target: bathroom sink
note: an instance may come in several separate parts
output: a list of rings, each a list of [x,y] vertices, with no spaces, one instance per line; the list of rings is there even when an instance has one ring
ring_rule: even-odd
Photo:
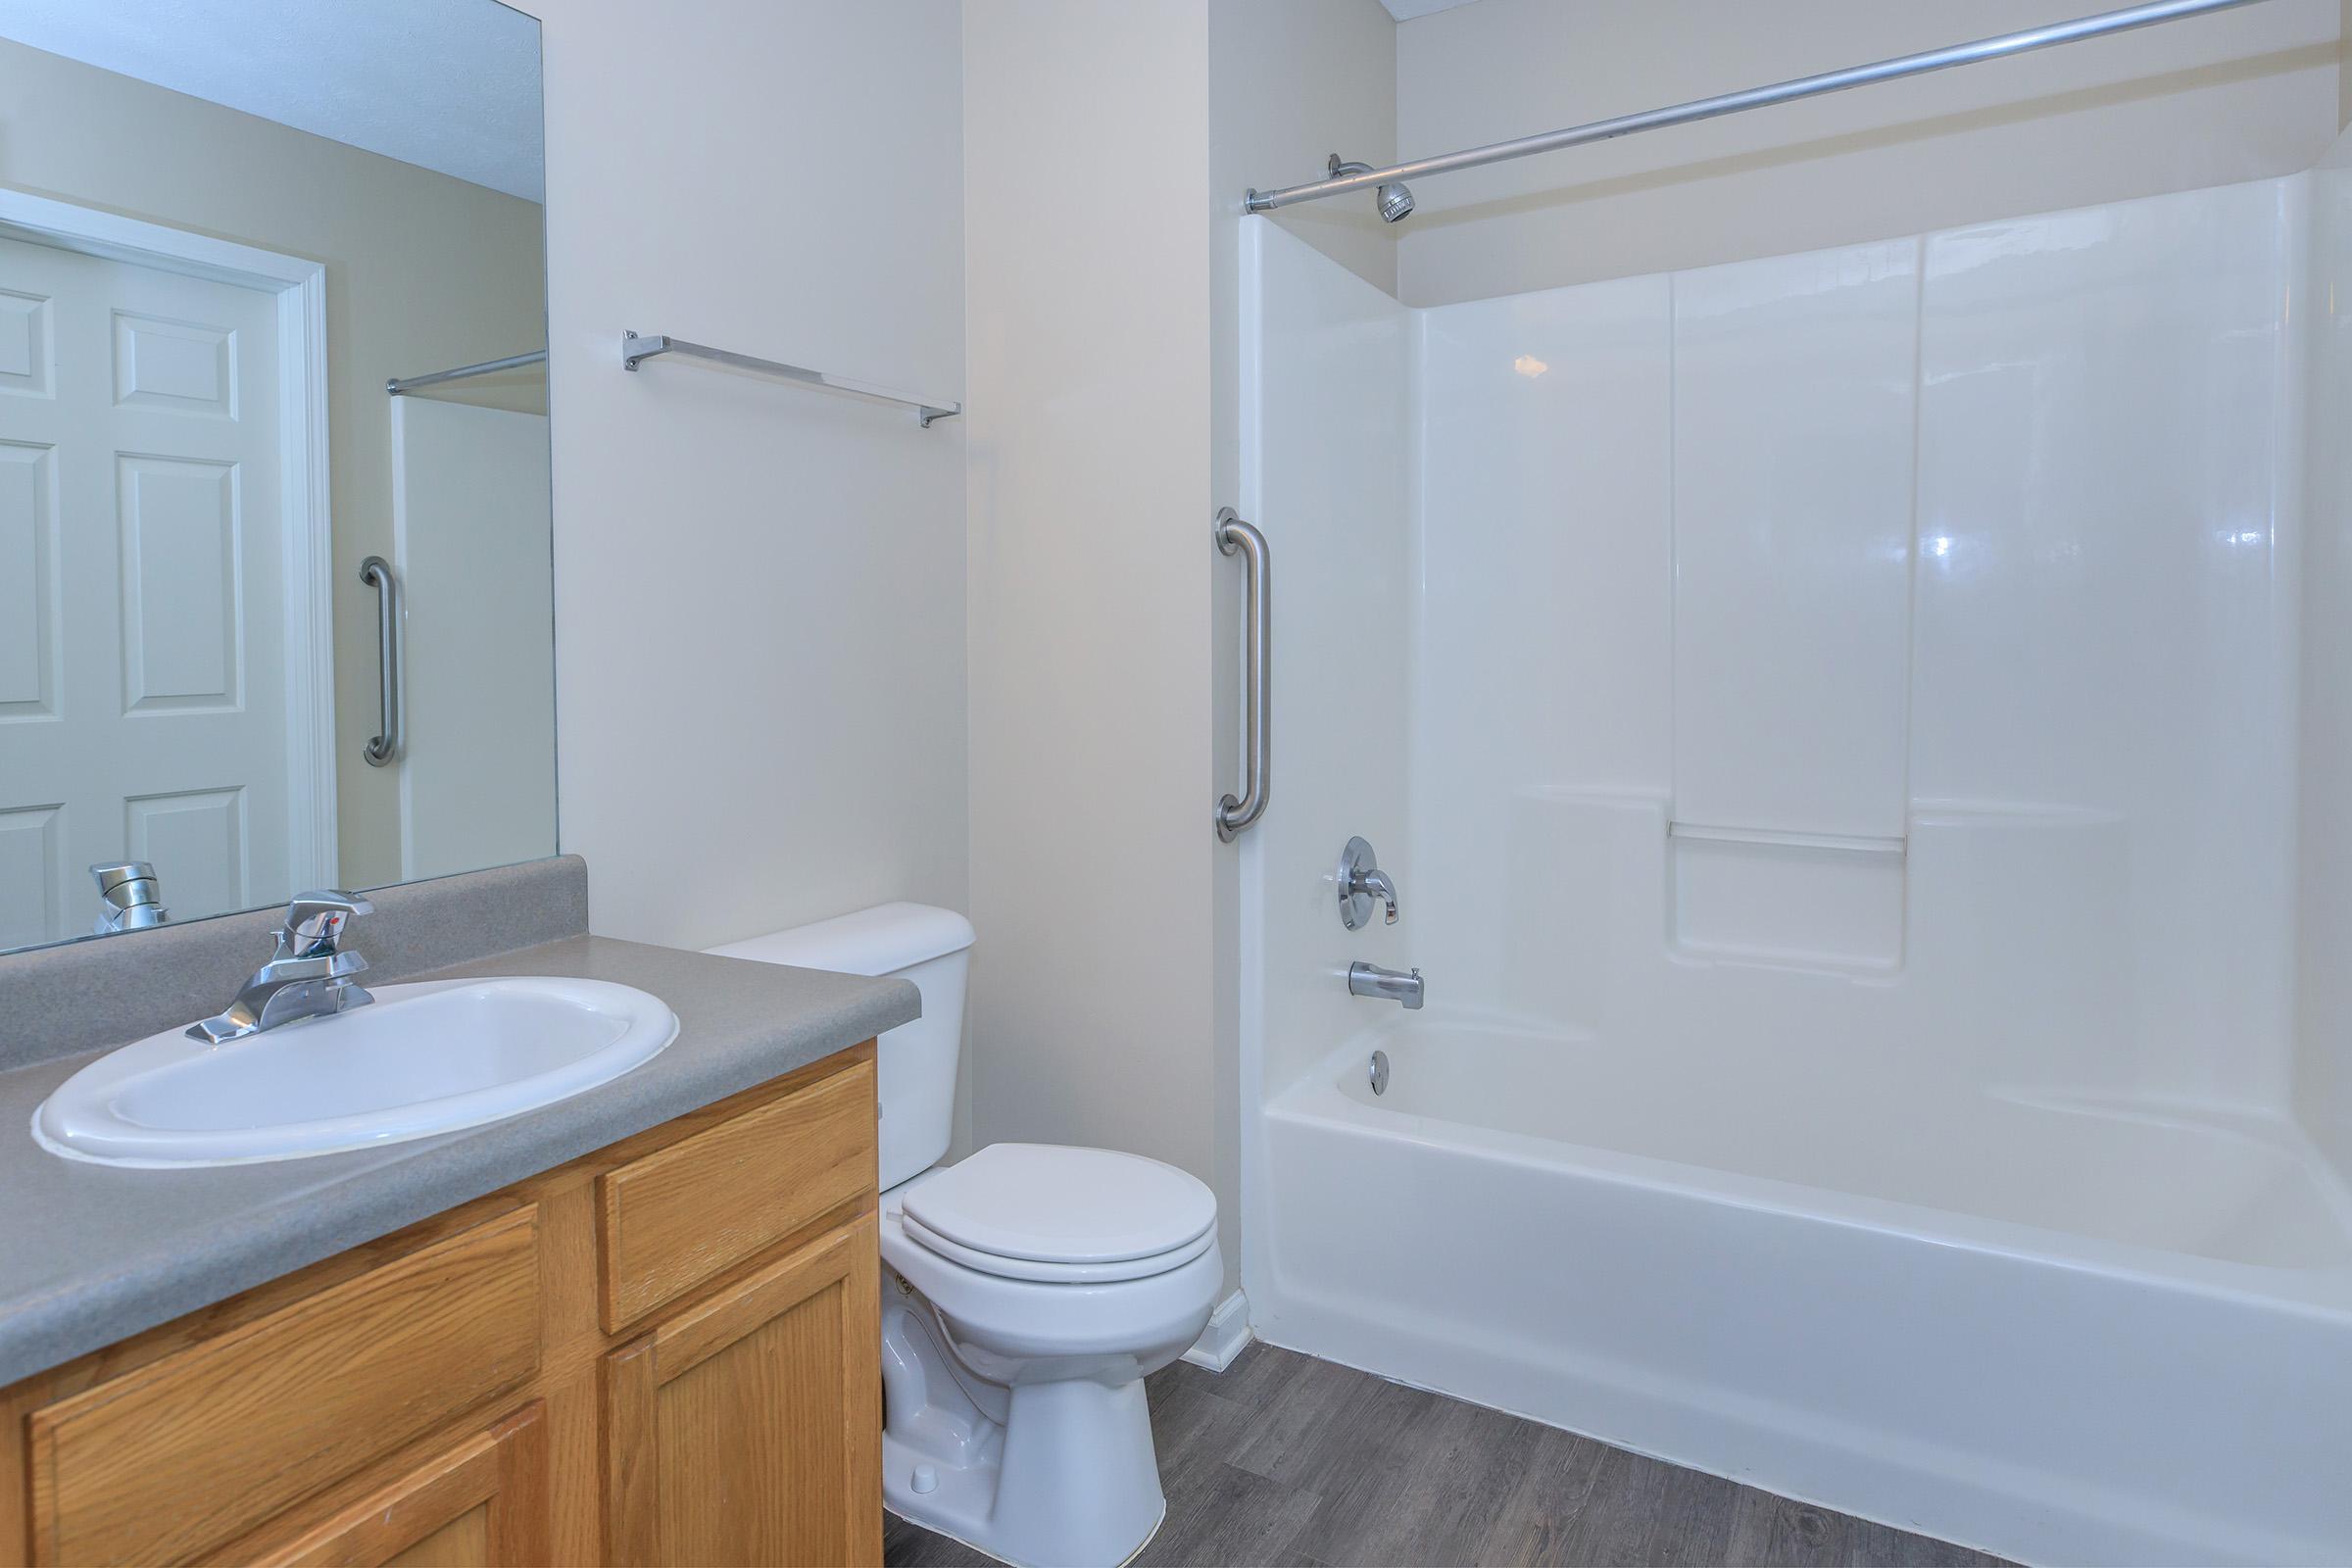
[[[84,1067],[50,1095],[32,1118],[35,1141],[60,1156],[121,1166],[171,1168],[282,1160],[381,1146],[493,1122],[550,1104],[614,1080],[660,1054],[677,1035],[677,1018],[659,998],[624,985],[569,978],[498,978],[387,985],[373,989],[374,1004],[215,1046],[173,1029],[122,1048]]]

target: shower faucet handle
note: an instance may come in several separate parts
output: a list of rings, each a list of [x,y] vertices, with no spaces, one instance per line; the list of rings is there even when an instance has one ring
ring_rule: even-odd
[[[1336,874],[1341,916],[1346,929],[1356,930],[1367,924],[1375,899],[1385,906],[1385,923],[1394,925],[1399,918],[1397,893],[1393,879],[1379,868],[1373,847],[1360,836],[1350,838],[1343,852]]]

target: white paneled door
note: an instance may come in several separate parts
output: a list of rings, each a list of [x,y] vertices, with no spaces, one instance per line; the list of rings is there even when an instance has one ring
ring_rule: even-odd
[[[266,292],[0,237],[0,948],[85,932],[97,902],[84,867],[118,858],[153,860],[174,918],[235,908],[283,896],[292,877],[315,869],[290,863],[287,684],[286,579],[276,300]]]

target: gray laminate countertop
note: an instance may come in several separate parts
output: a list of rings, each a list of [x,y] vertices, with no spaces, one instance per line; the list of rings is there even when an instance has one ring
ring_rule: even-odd
[[[0,1385],[8,1384],[532,1175],[845,1049],[919,1015],[919,995],[911,983],[803,970],[589,936],[576,936],[406,978],[507,974],[592,978],[636,986],[664,1000],[681,1023],[676,1041],[650,1062],[605,1087],[502,1122],[386,1148],[294,1160],[189,1170],[133,1170],[66,1160],[38,1148],[28,1124],[39,1102],[97,1053],[87,1053],[0,1071]]]

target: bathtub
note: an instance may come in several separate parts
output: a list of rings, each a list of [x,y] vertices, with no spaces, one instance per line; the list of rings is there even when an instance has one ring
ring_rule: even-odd
[[[1266,1104],[1246,1156],[1261,1228],[1249,1249],[1252,1320],[1262,1338],[1780,1493],[2029,1561],[2134,1563],[2352,1562],[2352,1200],[2295,1129],[2273,1121],[2197,1118],[2159,1105],[1875,1080],[1865,1064],[1816,1077],[1750,1067],[1677,1075],[1675,1054],[1601,1050],[1595,1042],[1412,1015],[1354,1040]],[[1385,1094],[1369,1084],[1372,1051],[1388,1062]]]

